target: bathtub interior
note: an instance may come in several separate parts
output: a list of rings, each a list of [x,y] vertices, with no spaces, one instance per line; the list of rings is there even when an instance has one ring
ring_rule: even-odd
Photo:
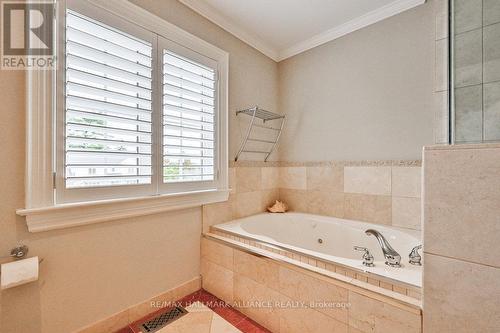
[[[421,244],[421,232],[343,219],[299,213],[276,214],[264,213],[213,226],[216,229],[272,244],[293,251],[316,257],[366,272],[375,274],[415,286],[421,287],[422,273],[422,267],[408,264],[408,255],[414,246]],[[402,259],[400,268],[387,266],[380,246],[374,236],[369,236],[364,233],[368,229],[374,229],[380,232],[400,255]],[[375,267],[367,267],[362,264],[362,252],[354,251],[353,246],[367,247],[375,258]]]

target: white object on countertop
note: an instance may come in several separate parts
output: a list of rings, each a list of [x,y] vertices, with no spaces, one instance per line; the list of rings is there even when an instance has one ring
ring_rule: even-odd
[[[31,257],[31,258],[19,260],[1,265],[0,271],[1,283],[0,281],[1,289],[5,289],[28,283],[34,281],[38,280],[39,268],[39,262],[38,257]]]

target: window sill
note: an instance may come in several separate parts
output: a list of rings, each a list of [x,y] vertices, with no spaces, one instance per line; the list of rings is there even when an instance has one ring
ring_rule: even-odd
[[[229,190],[212,190],[208,191],[203,191],[134,198],[108,200],[79,203],[57,205],[49,207],[26,209],[20,209],[15,212],[19,215],[25,216],[29,232],[39,232],[78,226],[119,219],[151,214],[200,206],[204,204],[226,201],[228,198]]]

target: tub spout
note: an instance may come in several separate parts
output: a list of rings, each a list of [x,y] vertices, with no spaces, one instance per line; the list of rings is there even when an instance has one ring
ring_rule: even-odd
[[[376,230],[372,229],[369,229],[365,231],[366,236],[367,235],[372,235],[376,237],[382,249],[382,251],[386,260],[386,265],[393,267],[401,267],[400,263],[401,259],[401,257],[398,252],[395,251],[388,242],[382,234]]]

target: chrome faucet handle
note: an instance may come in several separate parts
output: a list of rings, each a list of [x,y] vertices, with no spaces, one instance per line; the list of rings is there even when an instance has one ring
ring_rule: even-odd
[[[418,252],[418,250],[422,248],[422,245],[417,245],[419,246],[415,246],[411,251],[409,255],[409,263],[413,265],[421,266],[421,261],[422,257],[421,256]]]
[[[374,258],[367,248],[358,246],[354,246],[354,250],[359,251],[364,251],[362,258],[363,260],[362,264],[366,266],[371,267],[375,266],[374,263]]]

